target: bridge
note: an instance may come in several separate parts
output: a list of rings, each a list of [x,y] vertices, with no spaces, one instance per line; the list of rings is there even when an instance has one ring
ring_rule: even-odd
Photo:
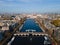
[[[40,35],[45,36],[43,35],[47,36],[49,35],[43,32],[17,32],[19,33],[15,33],[14,36],[29,36],[31,34],[33,36],[42,36]]]

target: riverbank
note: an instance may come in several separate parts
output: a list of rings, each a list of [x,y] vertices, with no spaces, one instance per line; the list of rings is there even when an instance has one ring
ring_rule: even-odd
[[[44,31],[45,29],[45,33],[47,33],[51,39],[51,41],[55,44],[53,45],[58,45],[54,38],[52,36],[52,32],[49,30],[40,22],[42,20],[36,19],[41,27],[43,28]]]

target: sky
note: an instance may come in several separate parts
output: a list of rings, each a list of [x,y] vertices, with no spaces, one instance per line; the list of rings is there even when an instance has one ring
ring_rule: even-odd
[[[60,0],[0,0],[0,13],[44,13],[49,12],[52,13],[50,12],[54,13],[55,12],[60,13]]]

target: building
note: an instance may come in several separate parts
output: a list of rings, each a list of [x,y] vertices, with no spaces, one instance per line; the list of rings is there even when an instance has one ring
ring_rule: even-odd
[[[54,31],[54,35],[58,42],[59,40],[60,42],[60,26],[59,29],[55,29]]]

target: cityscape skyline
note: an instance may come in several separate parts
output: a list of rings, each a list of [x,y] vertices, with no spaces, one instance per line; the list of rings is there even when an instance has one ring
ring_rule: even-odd
[[[12,13],[44,13],[51,12],[49,13],[53,12],[52,13],[58,12],[56,13],[60,13],[60,0],[0,0],[0,13],[7,13],[5,12]]]

